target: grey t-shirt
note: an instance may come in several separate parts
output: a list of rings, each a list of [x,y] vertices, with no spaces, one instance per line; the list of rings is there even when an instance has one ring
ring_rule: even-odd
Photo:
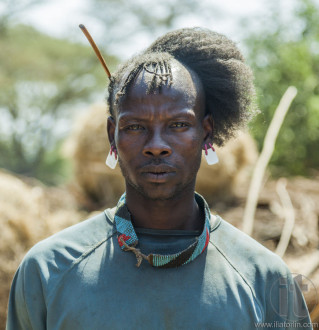
[[[298,286],[293,280],[288,269],[281,259],[254,240],[220,218],[212,216],[210,241],[206,250],[189,264],[177,268],[165,269],[154,268],[145,261],[137,268],[135,254],[120,250],[113,220],[114,210],[109,210],[63,231],[35,245],[28,253],[21,264],[14,278],[10,295],[7,326],[7,330],[34,329],[62,330],[99,329],[253,329],[259,328],[288,329],[311,329],[309,317],[304,300]],[[194,241],[197,232],[136,230],[140,247],[143,253],[174,253],[183,249]]]

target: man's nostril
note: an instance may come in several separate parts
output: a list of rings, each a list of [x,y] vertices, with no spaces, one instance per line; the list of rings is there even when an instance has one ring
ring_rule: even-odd
[[[145,156],[158,157],[164,157],[168,156],[171,152],[171,148],[165,145],[146,145],[144,148],[143,153]]]

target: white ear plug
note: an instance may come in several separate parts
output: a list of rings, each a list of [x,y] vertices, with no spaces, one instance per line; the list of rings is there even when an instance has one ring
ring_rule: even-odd
[[[205,157],[208,164],[209,165],[213,165],[219,162],[219,160],[215,150],[213,146],[209,143],[210,148],[208,150],[206,143],[205,146]]]
[[[115,169],[116,165],[117,165],[118,159],[115,147],[111,146],[110,152],[109,153],[106,159],[106,165],[110,167],[111,169]]]

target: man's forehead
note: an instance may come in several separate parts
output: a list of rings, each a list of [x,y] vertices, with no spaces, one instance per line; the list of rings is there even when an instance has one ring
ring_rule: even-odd
[[[176,60],[171,60],[169,64],[170,68],[170,77],[161,77],[156,70],[156,66],[146,68],[141,70],[132,83],[124,100],[123,104],[127,104],[131,101],[144,99],[148,99],[151,95],[156,94],[165,98],[169,96],[171,101],[176,100],[176,102],[181,101],[181,99],[191,107],[194,107],[198,99],[202,97],[202,86],[200,81],[196,74],[190,70],[185,66]],[[162,79],[160,87],[150,91],[150,87],[155,79]]]

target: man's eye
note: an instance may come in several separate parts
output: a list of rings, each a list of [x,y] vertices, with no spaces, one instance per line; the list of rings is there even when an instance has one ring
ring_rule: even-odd
[[[178,122],[171,125],[172,128],[179,128],[188,127],[188,125],[186,123]]]
[[[128,126],[127,125],[126,130],[131,130],[135,131],[137,130],[141,130],[145,129],[141,126],[142,125],[136,124],[132,125]]]

